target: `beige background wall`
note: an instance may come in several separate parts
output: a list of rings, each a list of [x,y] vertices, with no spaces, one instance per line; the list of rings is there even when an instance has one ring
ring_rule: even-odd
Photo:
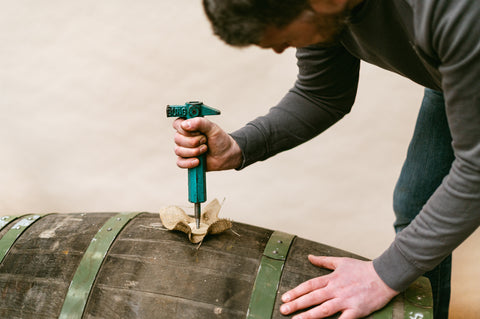
[[[238,50],[225,46],[213,36],[198,1],[185,0],[165,1],[144,0],[135,2],[123,0],[43,1],[0,1],[0,214],[34,212],[155,211],[164,206],[174,204],[192,209],[186,198],[186,172],[175,167],[172,120],[165,117],[165,104],[178,104],[197,99],[222,110],[222,116],[211,118],[230,132],[274,105],[293,84],[296,73],[294,49],[280,55],[254,48]],[[423,89],[412,82],[363,63],[359,91],[354,110],[339,124],[311,142],[240,172],[214,172],[207,175],[208,197],[226,199],[222,213],[223,217],[268,228],[281,230],[373,258],[382,252],[393,239],[391,196],[412,131]],[[456,252],[453,310],[454,318],[471,318],[480,301],[478,265],[480,236],[478,232]]]

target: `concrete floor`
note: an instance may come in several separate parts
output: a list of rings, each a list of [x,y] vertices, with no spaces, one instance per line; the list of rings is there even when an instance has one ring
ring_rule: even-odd
[[[238,50],[225,46],[212,35],[199,3],[186,0],[167,1],[85,0],[79,2],[18,0],[13,2],[0,0],[0,181],[0,215],[29,212],[126,211],[142,210],[155,211],[164,206],[175,204],[189,207],[186,197],[186,173],[176,167],[173,148],[171,120],[165,117],[165,104],[181,104],[189,100],[200,100],[222,110],[222,115],[213,119],[228,131],[236,129],[277,103],[294,82],[296,73],[294,49],[278,55],[255,48]],[[353,111],[344,120],[311,142],[240,172],[217,172],[208,174],[209,198],[226,198],[222,213],[223,217],[268,228],[281,230],[373,258],[387,248],[393,238],[391,196],[412,132],[423,89],[408,80],[363,63],[358,96]],[[479,268],[478,269],[480,235],[478,231],[455,252],[452,306],[452,318],[471,318],[480,311]]]

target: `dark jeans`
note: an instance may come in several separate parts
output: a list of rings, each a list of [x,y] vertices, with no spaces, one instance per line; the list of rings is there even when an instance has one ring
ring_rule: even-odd
[[[421,210],[424,205],[449,172],[454,156],[451,144],[452,140],[446,117],[443,93],[426,89],[412,139],[410,143],[405,161],[394,191],[394,199],[393,204],[396,217],[395,229],[398,233],[409,224]],[[450,291],[451,267],[452,263],[450,255],[438,266],[424,275],[431,281],[434,301],[434,319],[448,318]]]

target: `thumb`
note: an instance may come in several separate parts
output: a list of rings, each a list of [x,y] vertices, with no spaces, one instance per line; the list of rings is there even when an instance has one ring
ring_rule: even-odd
[[[339,258],[338,257],[334,257],[320,256],[309,255],[308,258],[311,263],[316,266],[333,270],[337,268],[339,262]]]
[[[200,132],[206,134],[207,134],[212,130],[213,124],[213,123],[206,119],[202,117],[195,117],[197,118],[188,119],[182,122],[181,124],[182,128],[186,131],[193,132]]]

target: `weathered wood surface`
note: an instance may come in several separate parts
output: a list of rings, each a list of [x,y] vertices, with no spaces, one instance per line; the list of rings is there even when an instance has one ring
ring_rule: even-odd
[[[29,227],[15,243],[0,266],[0,318],[57,318],[71,280],[82,257],[92,238],[109,216],[105,214],[74,214],[70,215],[47,215]],[[2,230],[1,237],[13,225]]]
[[[195,318],[245,318],[260,260],[272,231],[254,226],[233,222],[233,228],[220,235],[206,237],[201,246],[191,244],[183,233],[167,231],[161,224],[157,214],[144,213],[135,218],[122,230],[108,253],[97,277],[84,313],[84,318],[170,318],[188,319]],[[92,238],[113,213],[90,213],[86,214],[57,214],[45,216],[27,229],[14,245],[0,266],[0,318],[57,318],[60,312],[71,281],[79,263]],[[279,295],[308,279],[330,272],[311,265],[307,259],[307,254],[356,257],[350,253],[296,237],[290,250],[279,287],[273,318],[288,318],[279,314]],[[0,238],[6,232],[5,228],[0,234]]]

